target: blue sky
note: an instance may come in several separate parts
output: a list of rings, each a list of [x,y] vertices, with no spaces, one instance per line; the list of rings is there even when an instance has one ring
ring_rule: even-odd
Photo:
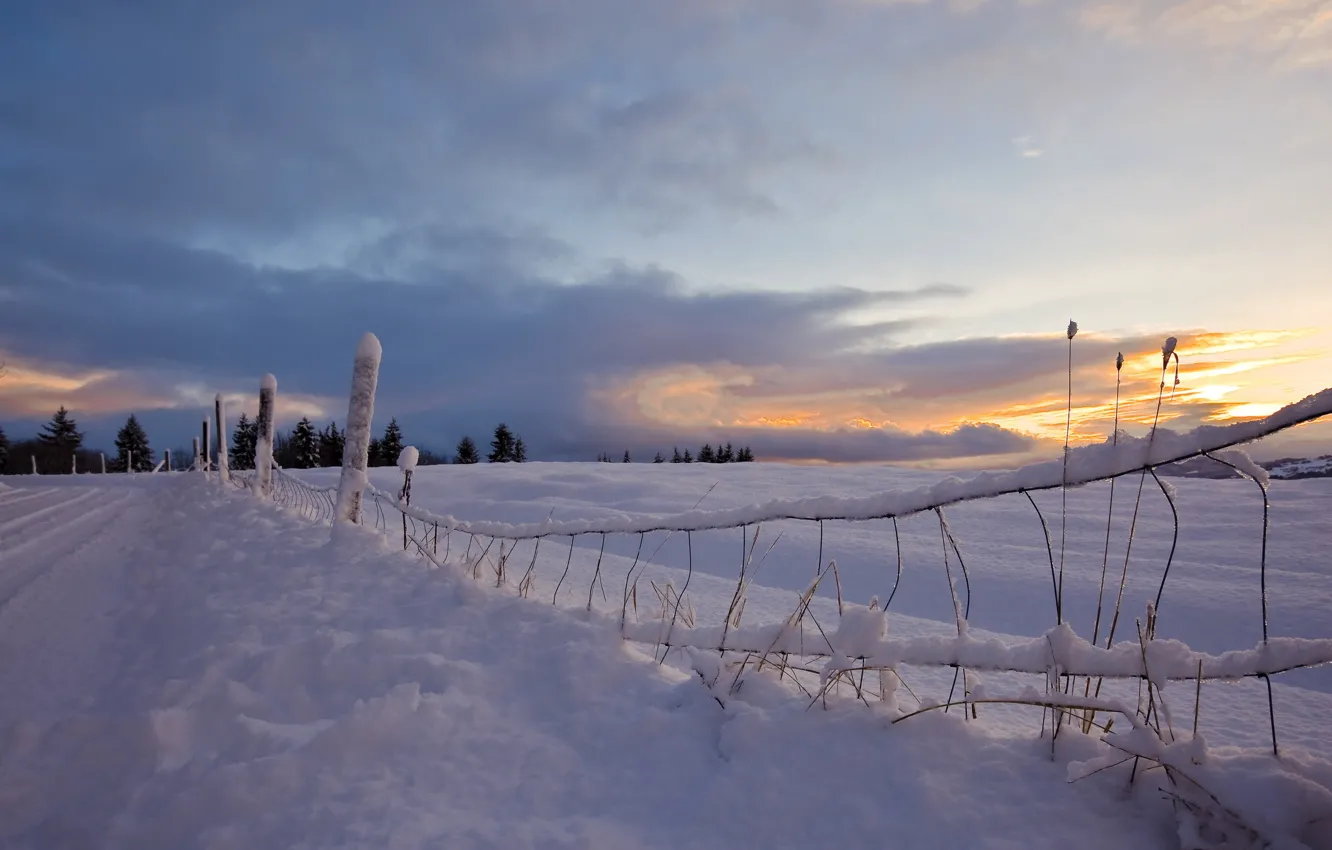
[[[1332,155],[1332,2],[878,2],[843,0],[500,3],[5,4],[0,44],[0,336],[0,421],[17,437],[63,402],[102,444],[129,411],[138,412],[159,445],[185,445],[213,391],[247,406],[264,371],[279,376],[282,417],[342,418],[351,351],[367,329],[385,342],[379,413],[399,416],[410,440],[442,450],[503,420],[520,429],[537,458],[576,458],[725,439],[752,443],[761,457],[1006,462],[1048,450],[1067,363],[1063,325],[1077,318],[1078,437],[1103,435],[1117,349],[1146,364],[1165,334],[1180,335],[1185,382],[1169,417],[1178,426],[1260,413],[1322,387],[1332,308]],[[1144,365],[1130,396],[1153,396],[1157,377]]]

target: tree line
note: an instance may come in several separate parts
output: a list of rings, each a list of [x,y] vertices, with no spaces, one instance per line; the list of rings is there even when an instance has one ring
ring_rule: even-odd
[[[736,448],[729,442],[724,445],[719,445],[715,448],[706,442],[700,449],[696,460],[687,447],[682,454],[678,447],[673,447],[673,454],[669,462],[674,463],[719,463],[752,462],[756,459],[753,452],[748,446]],[[613,462],[611,454],[602,452],[595,458],[599,462]],[[653,459],[652,463],[664,463],[668,461],[661,452],[657,452]],[[620,462],[625,463],[633,462],[630,451],[626,448]]]
[[[102,452],[84,447],[84,435],[67,409],[61,406],[35,437],[11,442],[0,427],[0,472],[7,474],[30,474],[35,467],[40,474],[70,474],[74,471],[96,473],[102,472]],[[156,465],[157,459],[149,444],[147,434],[132,413],[115,439],[116,454],[107,460],[107,472],[123,472],[131,469],[137,472],[151,471]]]
[[[303,417],[289,433],[275,435],[274,459],[281,468],[300,469],[341,466],[346,436],[333,421],[318,432],[309,417]],[[242,413],[233,432],[229,462],[233,469],[250,469],[254,467],[258,436],[257,421]],[[383,435],[370,440],[368,456],[369,465],[373,467],[395,466],[405,444],[401,428],[393,417],[386,427]],[[502,423],[495,430],[490,452],[486,459],[490,462],[526,462],[527,450],[523,439]],[[477,445],[471,437],[465,435],[458,444],[451,462],[461,464],[478,463],[481,459]],[[448,459],[423,448],[419,453],[418,464],[423,466],[450,463]]]
[[[11,442],[0,427],[0,474],[31,474],[34,457],[40,474],[68,474],[77,466],[79,472],[101,472],[101,452],[84,447],[84,436],[72,415],[62,405],[34,438]],[[274,459],[281,468],[300,469],[341,466],[346,436],[334,420],[318,431],[308,417],[303,417],[290,432],[275,435]],[[149,472],[157,466],[157,458],[145,430],[132,413],[115,437],[115,456],[107,459],[107,472]],[[242,412],[231,435],[229,465],[237,470],[254,468],[259,425]],[[485,461],[493,463],[520,463],[528,461],[525,440],[502,422],[494,430]],[[704,443],[696,457],[686,448],[683,453],[674,447],[670,463],[725,463],[754,461],[754,454],[748,446],[737,448],[728,443],[715,447]],[[403,432],[394,417],[380,436],[370,439],[369,466],[394,466],[404,446]],[[468,435],[458,441],[451,462],[457,464],[476,464],[483,458],[477,443]],[[419,465],[449,464],[450,459],[421,449]],[[177,467],[190,463],[190,458],[177,456]],[[668,460],[658,451],[652,462],[663,463]],[[600,453],[597,461],[612,462],[610,454]],[[625,449],[621,462],[632,462],[631,453]]]

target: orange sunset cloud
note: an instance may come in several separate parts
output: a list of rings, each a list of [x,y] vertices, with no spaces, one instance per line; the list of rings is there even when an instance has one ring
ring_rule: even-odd
[[[882,372],[870,367],[821,381],[806,370],[771,367],[744,368],[732,364],[688,365],[642,372],[593,396],[623,421],[665,429],[799,429],[819,431],[870,429],[947,432],[966,424],[987,423],[1045,440],[1062,442],[1069,415],[1067,344],[1063,336],[1011,338],[1016,354],[1012,380],[1005,385],[917,379],[911,357],[901,357],[902,368],[894,370],[894,354],[885,355]],[[1112,429],[1117,415],[1120,427],[1133,432],[1148,427],[1154,419],[1179,429],[1203,423],[1266,416],[1282,405],[1322,388],[1314,361],[1326,353],[1316,331],[1308,329],[1178,333],[1179,381],[1176,385],[1174,362],[1162,377],[1160,335],[1137,335],[1122,342],[1125,364],[1117,376],[1113,358],[1122,343],[1110,337],[1085,332],[1073,341],[1071,438],[1074,443],[1101,441]],[[1024,361],[1034,342],[1042,353],[1036,366]],[[991,341],[996,351],[1004,350],[1005,339]],[[953,368],[966,371],[971,366],[960,360]]]

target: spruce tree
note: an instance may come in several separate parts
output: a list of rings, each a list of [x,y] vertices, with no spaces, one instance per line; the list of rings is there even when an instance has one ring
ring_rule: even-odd
[[[654,465],[655,464],[665,463],[665,458],[659,450],[655,455],[653,461]]]
[[[683,463],[683,458],[678,448],[679,447],[673,447],[673,455],[671,459],[671,463]]]
[[[382,443],[379,438],[371,437],[368,444],[368,466],[373,467],[384,465],[382,461],[380,448]]]
[[[229,462],[232,468],[241,470],[254,469],[257,438],[257,423],[248,419],[247,415],[242,412],[237,422],[236,428],[233,434]]]
[[[395,466],[404,447],[401,430],[397,423],[396,418],[392,418],[387,426],[383,437],[379,442],[378,453],[380,460],[380,465],[387,466]]]
[[[291,435],[292,468],[299,469],[308,469],[320,466],[319,437],[308,417],[303,417],[296,425]]]
[[[61,406],[48,423],[44,425],[38,439],[43,446],[59,450],[60,454],[68,455],[82,446],[83,436],[78,429],[74,420],[69,414],[65,407]]]
[[[296,468],[297,461],[294,442],[290,434],[283,433],[276,433],[273,450],[273,459],[276,466],[283,469],[291,469]]]
[[[121,471],[130,470],[130,462],[134,472],[148,472],[154,468],[153,452],[149,445],[147,434],[138,421],[136,416],[131,414],[126,423],[119,431],[115,440],[117,455],[114,467]]]
[[[4,428],[0,428],[0,474],[4,474],[7,468],[9,455],[9,441],[3,429]]]
[[[520,436],[516,438],[514,445],[514,462],[523,463],[527,461],[527,454],[525,444]]]
[[[491,445],[491,451],[487,458],[489,462],[512,462],[514,458],[514,436],[505,423],[500,423],[495,430]]]
[[[341,466],[345,447],[345,432],[339,430],[335,422],[331,422],[318,434],[318,443],[319,465],[323,467],[336,467]]]
[[[684,453],[682,463],[692,463],[693,459],[690,452],[687,447]]]
[[[710,444],[705,443],[702,447],[697,457],[698,462],[703,463],[711,463],[716,461],[714,450]]]
[[[459,442],[456,448],[456,452],[453,463],[457,464],[475,464],[479,462],[479,453],[476,445],[470,436],[464,436]]]
[[[720,463],[732,463],[735,459],[734,450],[732,445],[729,441],[725,446],[718,450],[716,461]]]
[[[754,458],[752,450],[747,446],[740,448],[736,458],[737,462],[753,462]]]
[[[623,455],[622,463],[631,463],[631,458],[629,450],[626,449]]]

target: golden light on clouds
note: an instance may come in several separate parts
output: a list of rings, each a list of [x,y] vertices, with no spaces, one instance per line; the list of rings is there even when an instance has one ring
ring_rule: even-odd
[[[18,363],[6,363],[4,377],[6,381],[2,391],[10,393],[53,392],[75,392],[95,383],[115,376],[115,372],[108,370],[88,370],[80,372],[61,373]]]
[[[0,354],[0,362],[6,363],[4,374],[0,381],[0,417],[15,419],[44,419],[62,405],[78,416],[93,416],[159,410],[211,409],[216,391],[197,383],[175,380],[162,376],[107,369],[82,369],[52,364],[38,364]],[[283,421],[308,416],[314,419],[324,419],[338,406],[328,398],[298,393],[279,393],[278,416]],[[253,393],[223,391],[231,415],[257,412],[257,382]]]
[[[1314,328],[1181,334],[1178,349],[1179,385],[1175,385],[1175,362],[1163,373],[1160,349],[1125,351],[1125,364],[1121,377],[1118,418],[1121,429],[1147,428],[1153,422],[1187,429],[1201,423],[1263,417],[1305,394],[1323,388],[1315,381],[1319,376],[1309,371],[1297,382],[1274,380],[1285,367],[1288,379],[1292,368],[1310,364],[1327,354],[1321,347],[1292,350],[1292,345],[1316,335]],[[1116,413],[1111,368],[1076,366],[1071,437],[1073,442],[1099,442],[1113,429]],[[977,419],[1053,440],[1061,440],[1068,420],[1067,396],[1048,394],[1043,397],[977,413]],[[1088,398],[1088,382],[1094,382],[1102,398]]]
[[[597,395],[624,422],[675,430],[733,428],[807,429],[817,431],[850,431],[876,429],[949,432],[965,424],[988,423],[1062,444],[1068,413],[1064,335],[1051,335],[1049,360],[1043,356],[1010,384],[939,379],[939,366],[908,357],[902,361],[923,374],[893,374],[891,369],[825,376],[808,369],[692,364],[640,373]],[[1119,393],[1118,426],[1131,431],[1145,430],[1153,422],[1183,430],[1201,423],[1266,416],[1282,405],[1322,388],[1318,359],[1327,353],[1318,332],[1309,329],[1177,333],[1180,383],[1175,386],[1173,361],[1162,383],[1161,350],[1155,336],[1139,335],[1131,348],[1126,346]],[[1100,442],[1111,432],[1116,415],[1114,353],[1119,346],[1114,339],[1085,332],[1074,341],[1072,441]],[[1013,337],[1021,350],[1030,352],[1032,341],[1044,346],[1045,337]],[[1078,354],[1080,344],[1088,351],[1111,352],[1095,362]],[[965,372],[970,367],[962,360],[947,367]]]

